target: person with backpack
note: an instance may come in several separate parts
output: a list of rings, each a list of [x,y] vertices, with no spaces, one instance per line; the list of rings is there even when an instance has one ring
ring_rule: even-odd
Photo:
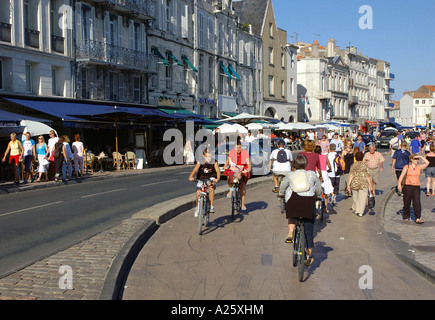
[[[273,190],[274,194],[278,192],[278,180],[277,176],[281,175],[285,176],[289,174],[291,170],[292,155],[290,150],[285,150],[285,144],[284,140],[278,140],[278,149],[273,150],[270,157],[270,169],[273,173],[274,188]]]
[[[373,143],[369,144],[369,152],[366,153],[364,157],[363,162],[365,163],[369,170],[372,182],[372,193],[373,197],[375,197],[376,185],[378,184],[379,178],[379,169],[381,173],[382,171],[383,173],[383,163],[385,159],[382,154],[377,151],[376,150],[376,146]]]
[[[305,226],[305,234],[307,245],[307,257],[306,264],[311,265],[313,261],[312,256],[312,252],[314,245],[314,228],[315,216],[314,209],[317,198],[321,196],[322,190],[321,183],[314,171],[306,170],[308,161],[306,157],[302,155],[298,155],[292,163],[292,170],[283,180],[280,187],[280,194],[285,194],[286,207],[286,217],[288,220],[288,234],[285,240],[286,243],[293,243],[293,234],[296,226],[295,219],[302,218]]]
[[[62,136],[60,137],[59,137],[58,141],[54,146],[52,150],[52,155],[54,159],[55,181],[59,181],[59,176],[62,175],[62,171],[63,161],[68,162],[69,160],[66,153],[66,149],[64,144],[64,137]],[[64,178],[66,177],[62,176],[63,180],[66,179]]]
[[[352,194],[352,201],[353,199],[352,210],[360,217],[362,217],[364,213],[366,205],[368,193],[371,191],[372,185],[368,167],[361,161],[364,159],[364,155],[361,151],[357,151],[355,155],[356,162],[351,166],[349,173],[349,183],[347,188],[347,192]]]

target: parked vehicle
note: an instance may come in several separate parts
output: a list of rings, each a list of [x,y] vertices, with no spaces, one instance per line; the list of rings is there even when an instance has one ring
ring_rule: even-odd
[[[270,170],[270,162],[269,158],[270,154],[267,152],[263,151],[263,149],[258,143],[254,142],[242,142],[242,148],[248,151],[251,161],[251,175],[265,175],[269,174]],[[229,152],[235,148],[235,142],[229,142],[220,144],[216,147],[214,152],[216,161],[218,161],[220,171],[223,173],[223,168],[227,159]]]
[[[377,139],[377,147],[380,148],[384,147],[389,148],[389,143],[396,133],[396,131],[388,130],[381,132],[379,137]]]

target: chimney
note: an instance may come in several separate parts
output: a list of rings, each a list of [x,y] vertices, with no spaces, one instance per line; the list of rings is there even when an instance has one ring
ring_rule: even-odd
[[[327,44],[327,55],[328,57],[332,57],[335,56],[335,43],[334,39],[329,39],[328,43]]]
[[[317,41],[314,41],[312,46],[311,49],[311,56],[314,57],[319,57],[319,45]]]

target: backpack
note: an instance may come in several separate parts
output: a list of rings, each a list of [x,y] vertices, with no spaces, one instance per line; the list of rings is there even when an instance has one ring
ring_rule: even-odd
[[[281,163],[285,163],[288,162],[287,154],[285,150],[284,149],[280,149],[277,154],[277,162]]]
[[[336,177],[339,176],[340,176],[344,173],[345,167],[345,163],[343,159],[340,155],[341,154],[337,153],[335,159],[334,158],[335,169],[336,167],[335,173]]]
[[[52,154],[54,158],[59,158],[60,154],[60,148],[55,146],[55,147]]]
[[[298,170],[291,173],[290,181],[291,189],[295,192],[305,192],[309,190],[310,188],[310,184],[309,184],[307,172],[304,170]]]

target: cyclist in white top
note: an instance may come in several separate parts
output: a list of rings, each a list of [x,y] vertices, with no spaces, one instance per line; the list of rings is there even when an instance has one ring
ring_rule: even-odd
[[[270,157],[270,169],[273,173],[273,178],[275,186],[272,192],[278,192],[278,180],[277,176],[281,175],[286,176],[291,170],[291,163],[293,160],[292,156],[291,151],[284,148],[285,144],[284,140],[278,140],[278,149],[273,150]]]

